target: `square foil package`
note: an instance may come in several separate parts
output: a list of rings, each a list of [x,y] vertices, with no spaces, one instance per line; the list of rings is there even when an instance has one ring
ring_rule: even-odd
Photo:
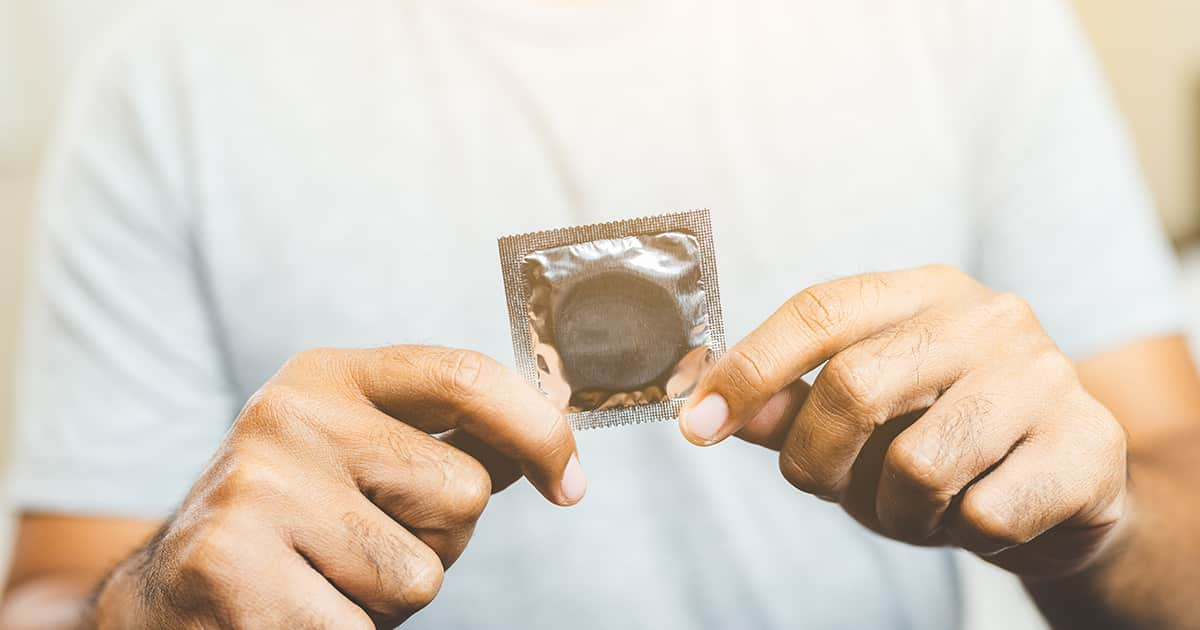
[[[567,413],[571,425],[575,430],[674,419],[683,402],[725,348],[725,342],[709,210],[700,210],[547,231],[500,238],[499,247],[517,367],[524,377]]]

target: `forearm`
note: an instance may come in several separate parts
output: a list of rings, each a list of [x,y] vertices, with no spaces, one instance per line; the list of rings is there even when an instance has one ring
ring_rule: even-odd
[[[1139,450],[1130,450],[1129,461],[1131,498],[1127,526],[1097,562],[1078,574],[1053,581],[1026,580],[1026,585],[1043,612],[1055,628],[1200,628],[1200,610],[1195,601],[1200,575],[1200,503],[1189,499],[1200,485],[1200,430],[1189,435],[1160,441],[1152,448],[1144,446]]]
[[[24,512],[19,517],[9,576],[0,607],[0,630],[12,630],[28,628],[86,628],[95,625],[93,611],[94,597],[115,567],[124,566],[161,525],[163,521],[114,517],[91,517],[63,514]]]
[[[0,630],[52,629],[73,630],[85,627],[91,607],[92,595],[99,580],[96,575],[74,574],[51,574],[28,579],[11,587],[8,591],[0,608]]]
[[[9,587],[0,611],[0,630],[102,630],[110,628],[123,629],[138,627],[170,627],[169,623],[146,622],[146,611],[136,603],[142,601],[144,594],[139,575],[146,553],[143,549],[120,563],[107,575],[93,571],[55,572],[25,579]]]

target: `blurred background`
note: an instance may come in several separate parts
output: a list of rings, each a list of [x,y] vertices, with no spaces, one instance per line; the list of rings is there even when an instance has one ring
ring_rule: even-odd
[[[1177,246],[1184,265],[1184,298],[1190,307],[1195,329],[1200,330],[1200,33],[1200,3],[1195,0],[1073,0],[1080,17],[1106,67],[1120,105],[1128,117],[1163,220]],[[11,405],[11,358],[14,352],[23,290],[29,213],[38,163],[61,97],[81,53],[133,0],[0,0],[0,445],[4,445]],[[978,563],[965,560],[970,628],[1039,627],[1036,614],[1023,602],[1016,582]],[[0,570],[7,552],[8,530],[6,518],[0,521]]]

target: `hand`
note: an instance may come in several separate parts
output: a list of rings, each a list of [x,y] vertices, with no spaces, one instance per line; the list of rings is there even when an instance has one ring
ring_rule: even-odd
[[[1083,388],[1070,361],[1043,330],[1028,305],[1011,294],[992,291],[952,268],[938,266],[900,272],[862,275],[812,287],[799,293],[721,359],[698,387],[682,413],[681,428],[688,439],[703,446],[733,435],[780,450],[780,468],[785,478],[798,489],[838,503],[866,527],[897,540],[920,545],[956,544],[986,557],[994,563],[1024,575],[1060,575],[1083,568],[1114,538],[1127,510],[1125,432],[1112,415]],[[828,361],[810,388],[799,378]]]
[[[524,474],[552,502],[565,506],[580,500],[586,486],[570,429],[558,410],[519,377],[476,352],[424,347],[394,347],[359,351],[313,350],[295,357],[247,403],[215,457],[170,522],[148,546],[117,569],[101,590],[95,615],[98,626],[120,628],[268,627],[391,628],[430,602],[438,592],[445,570],[462,552],[491,493]],[[443,440],[429,435],[449,431]]]

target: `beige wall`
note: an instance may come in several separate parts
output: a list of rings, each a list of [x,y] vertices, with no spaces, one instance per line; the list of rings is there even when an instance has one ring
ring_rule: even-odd
[[[1165,221],[1177,239],[1200,232],[1200,0],[1075,0],[1082,21],[1089,32],[1113,82],[1119,103],[1129,117],[1136,135],[1141,157]]]

